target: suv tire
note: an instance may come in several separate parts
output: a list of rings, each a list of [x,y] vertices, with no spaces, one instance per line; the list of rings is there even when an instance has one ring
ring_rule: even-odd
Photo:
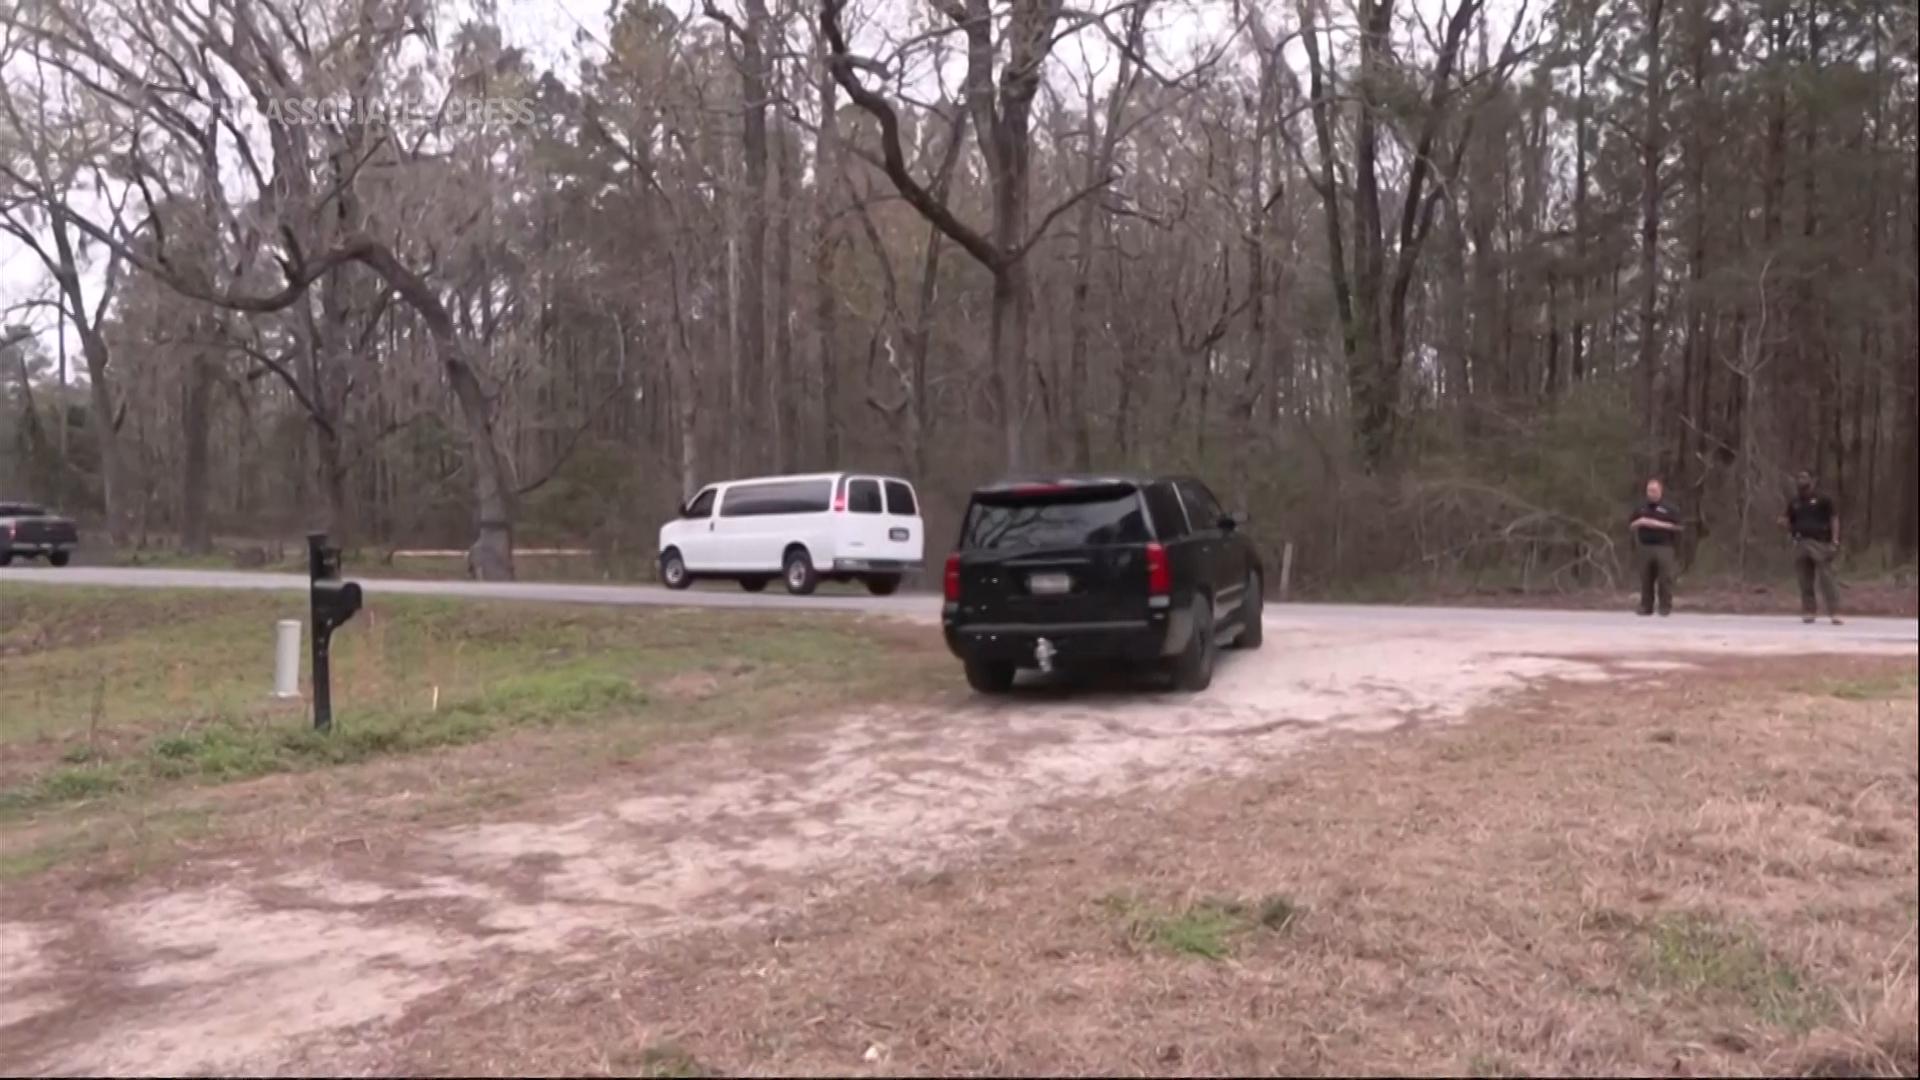
[[[1191,608],[1192,628],[1186,648],[1173,662],[1173,684],[1175,689],[1192,693],[1204,691],[1210,686],[1216,654],[1212,604],[1205,596],[1195,596]]]
[[[968,660],[963,663],[968,684],[977,692],[990,695],[1002,695],[1011,691],[1017,671],[1012,663]]]
[[[1263,627],[1262,618],[1264,599],[1261,590],[1263,583],[1258,572],[1249,572],[1241,608],[1240,629],[1232,647],[1243,650],[1258,650],[1263,642]]]

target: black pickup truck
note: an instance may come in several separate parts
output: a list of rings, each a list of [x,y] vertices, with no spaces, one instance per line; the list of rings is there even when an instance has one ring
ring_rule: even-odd
[[[71,520],[51,514],[42,506],[23,502],[0,501],[0,566],[9,565],[16,556],[45,557],[54,567],[66,566],[78,541],[77,528]]]
[[[1239,515],[1224,512],[1207,486],[1192,477],[1074,476],[1004,482],[977,490],[970,500],[957,549],[946,562],[943,622],[948,647],[964,664],[968,682],[981,693],[1002,693],[1011,688],[1017,670],[1112,664],[1160,667],[1184,691],[1201,691],[1211,683],[1216,650],[1222,644],[1251,649],[1262,644],[1263,565]]]

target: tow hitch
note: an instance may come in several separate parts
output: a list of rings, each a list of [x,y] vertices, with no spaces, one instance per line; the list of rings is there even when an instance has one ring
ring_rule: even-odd
[[[1056,648],[1048,638],[1042,637],[1036,641],[1034,652],[1035,658],[1041,673],[1051,673],[1053,669],[1053,659],[1057,652]]]

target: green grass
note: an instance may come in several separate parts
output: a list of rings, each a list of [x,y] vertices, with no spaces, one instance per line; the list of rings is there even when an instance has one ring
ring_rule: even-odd
[[[1254,903],[1228,898],[1209,898],[1172,910],[1160,909],[1129,896],[1117,895],[1102,899],[1102,905],[1125,920],[1129,938],[1172,952],[1216,961],[1230,958],[1238,942],[1257,930],[1281,934],[1293,928],[1304,911],[1288,897],[1275,895]]]
[[[1767,1022],[1798,1031],[1810,1030],[1827,1011],[1825,996],[1792,965],[1774,955],[1750,935],[1698,915],[1674,915],[1654,920],[1647,928],[1648,975],[1657,987],[1692,997],[1717,996],[1748,1006]]]
[[[1832,696],[1843,700],[1856,701],[1911,700],[1920,688],[1920,672],[1906,672],[1892,678],[1837,681],[1829,686],[1828,691]]]
[[[657,1043],[644,1048],[636,1054],[624,1053],[616,1055],[613,1063],[620,1072],[646,1078],[662,1078],[662,1080],[705,1077],[712,1074],[688,1053],[673,1043]]]
[[[865,627],[849,617],[650,608],[617,609],[417,597],[378,598],[335,635],[333,654],[334,731],[326,736],[311,731],[305,707],[271,700],[273,623],[301,615],[302,595],[9,586],[0,600],[0,679],[7,691],[0,717],[0,746],[13,758],[0,781],[0,814],[121,796],[179,783],[215,783],[463,745],[522,728],[591,725],[610,730],[628,751],[668,737],[945,685],[948,668],[935,636]]]
[[[0,883],[32,877],[60,865],[85,861],[116,852],[126,855],[124,869],[135,874],[165,861],[175,849],[210,834],[215,826],[212,813],[203,809],[180,808],[134,815],[112,821],[87,821],[74,828],[54,831],[26,840],[9,831],[0,833]]]

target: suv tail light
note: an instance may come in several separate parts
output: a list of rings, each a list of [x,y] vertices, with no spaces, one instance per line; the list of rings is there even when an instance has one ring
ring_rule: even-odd
[[[1163,546],[1157,542],[1151,542],[1146,545],[1145,556],[1148,578],[1148,592],[1150,596],[1168,596],[1171,592],[1171,574],[1166,552]]]
[[[961,561],[958,553],[953,553],[948,556],[945,564],[944,577],[944,599],[948,602],[958,602],[961,598]]]

